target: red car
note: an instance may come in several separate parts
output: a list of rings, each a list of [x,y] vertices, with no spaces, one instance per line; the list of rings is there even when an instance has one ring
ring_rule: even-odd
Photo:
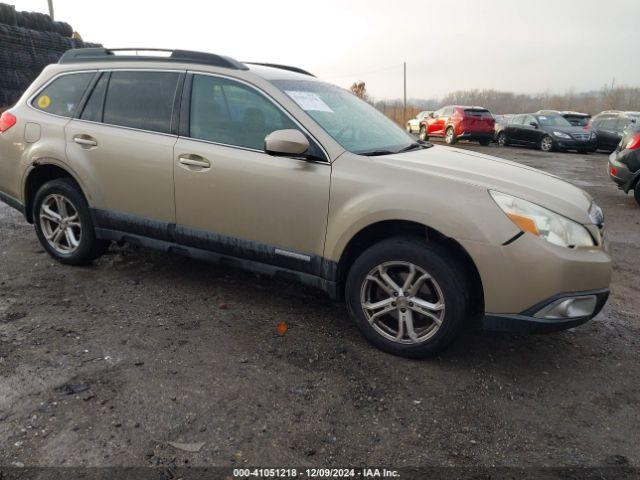
[[[430,137],[439,137],[444,138],[447,144],[453,144],[462,139],[478,141],[482,145],[489,145],[493,138],[495,125],[495,120],[491,113],[486,109],[481,107],[459,106],[446,106],[435,112],[430,113],[427,117],[422,120],[420,124],[420,140],[426,140]]]

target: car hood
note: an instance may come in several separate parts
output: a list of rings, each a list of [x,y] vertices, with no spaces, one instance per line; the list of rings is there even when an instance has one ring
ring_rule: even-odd
[[[436,175],[456,181],[472,184],[485,189],[500,191],[529,201],[584,224],[592,224],[589,214],[592,197],[584,191],[557,177],[534,168],[492,156],[456,148],[435,145],[430,148],[395,154],[375,157],[379,161],[387,162],[391,168],[407,168],[426,175]]]

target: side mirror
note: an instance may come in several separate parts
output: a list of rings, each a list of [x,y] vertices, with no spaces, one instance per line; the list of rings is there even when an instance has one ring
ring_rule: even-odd
[[[530,125],[537,129],[539,127],[538,123],[534,122],[530,122]]]
[[[294,129],[284,129],[275,131],[266,136],[264,147],[266,153],[275,156],[301,156],[309,149],[310,145],[308,140],[304,134],[298,130]]]

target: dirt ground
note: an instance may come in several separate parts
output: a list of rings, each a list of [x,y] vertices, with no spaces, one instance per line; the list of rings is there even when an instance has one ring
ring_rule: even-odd
[[[43,252],[30,225],[4,204],[0,209],[0,465],[104,466],[108,465],[327,466],[389,465],[394,467],[434,465],[473,466],[591,466],[640,464],[640,293],[640,210],[631,196],[625,196],[607,179],[605,154],[545,153],[525,149],[460,145],[467,148],[515,160],[556,174],[591,192],[604,209],[615,268],[610,301],[596,320],[574,330],[542,336],[468,332],[443,355],[427,361],[411,361],[387,355],[370,346],[348,319],[344,309],[313,290],[154,251],[115,247],[92,267],[76,268],[58,265]],[[198,452],[186,452],[166,442],[203,443]],[[281,337],[276,330],[277,323],[285,321],[290,329]]]

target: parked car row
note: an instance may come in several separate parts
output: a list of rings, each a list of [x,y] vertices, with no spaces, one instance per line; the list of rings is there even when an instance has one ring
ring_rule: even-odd
[[[417,134],[425,141],[431,138],[442,138],[447,144],[453,144],[462,139],[477,141],[483,145],[488,145],[492,140],[501,145],[525,145],[537,147],[544,151],[557,150],[574,150],[585,153],[601,150],[612,152],[616,149],[627,132],[640,124],[640,112],[611,110],[602,112],[594,117],[586,113],[572,111],[540,110],[536,113],[513,115],[515,114],[494,115],[484,107],[451,105],[442,108],[434,112],[423,111],[406,123],[407,132]]]

